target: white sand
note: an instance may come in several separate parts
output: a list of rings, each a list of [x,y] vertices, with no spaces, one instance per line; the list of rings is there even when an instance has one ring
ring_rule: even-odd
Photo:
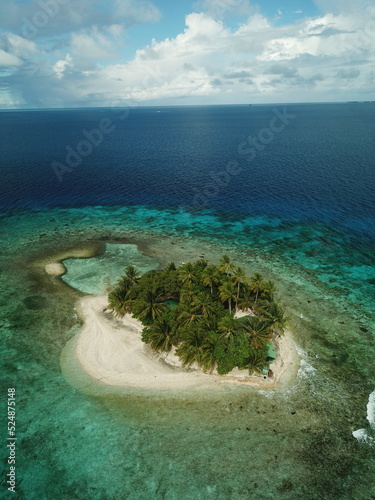
[[[54,276],[58,276],[63,275],[66,271],[66,269],[64,265],[60,262],[50,262],[45,265],[45,271],[50,275]]]
[[[275,377],[249,376],[246,370],[236,370],[225,376],[220,376],[216,374],[206,374],[199,370],[186,370],[181,367],[178,359],[172,354],[161,356],[153,353],[141,340],[142,323],[128,315],[120,320],[114,319],[109,315],[103,312],[107,304],[107,296],[90,296],[81,299],[79,309],[86,323],[79,335],[76,346],[76,354],[79,361],[86,372],[95,379],[109,385],[133,387],[147,389],[166,390],[184,388],[220,386],[222,384],[248,384],[263,388],[273,388],[282,381],[286,383],[295,376],[300,365],[300,361],[289,332],[276,344],[277,359],[271,367]]]

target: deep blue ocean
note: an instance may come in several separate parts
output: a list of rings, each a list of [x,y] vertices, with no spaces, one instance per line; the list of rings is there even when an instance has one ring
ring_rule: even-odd
[[[1,388],[4,399],[8,387],[17,387],[17,497],[22,499],[241,500],[263,499],[310,500],[369,500],[375,497],[374,471],[375,421],[375,354],[374,331],[375,270],[375,103],[361,103],[242,106],[156,107],[7,111],[0,112],[0,233],[2,237],[0,311]],[[142,269],[172,260],[185,261],[204,255],[214,260],[225,252],[251,272],[258,271],[276,282],[279,300],[284,304],[302,363],[295,381],[282,389],[268,392],[242,386],[211,395],[191,393],[172,395],[103,388],[67,370],[67,345],[83,326],[75,305],[83,293],[103,293],[105,284],[114,283],[126,265],[134,263]],[[45,275],[44,264],[63,259],[69,272],[62,280]],[[7,450],[2,448],[3,471],[0,498],[13,498],[7,490]],[[71,258],[78,249],[89,252],[92,258]],[[6,430],[5,412],[0,423]]]
[[[375,136],[375,103],[353,104],[269,106],[241,106],[146,108],[123,110],[110,109],[25,111],[3,112],[0,116],[1,169],[3,181],[1,185],[1,208],[42,208],[105,205],[138,205],[164,207],[182,207],[192,210],[208,208],[236,215],[263,215],[278,216],[287,220],[313,220],[347,228],[367,236],[374,236],[375,176],[374,154]],[[107,120],[106,132],[92,137],[91,144],[85,133],[99,128],[103,120]],[[61,166],[57,169],[62,173],[60,181],[52,166],[56,160]],[[69,152],[74,150],[69,163],[65,162]],[[255,146],[249,143],[249,138],[256,138]],[[228,163],[232,169],[235,173],[227,174]],[[73,168],[70,173],[64,167]]]

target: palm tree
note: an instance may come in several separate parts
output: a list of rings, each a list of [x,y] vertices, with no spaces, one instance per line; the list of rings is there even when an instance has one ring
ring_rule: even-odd
[[[261,349],[254,349],[250,355],[249,357],[247,366],[249,370],[249,374],[251,375],[254,371],[261,372],[266,365],[267,367],[267,363],[265,359],[266,355],[265,351]]]
[[[269,324],[257,317],[252,316],[247,318],[245,322],[243,322],[241,326],[243,326],[245,332],[249,338],[250,345],[256,349],[262,348],[269,341],[270,337],[270,333]]]
[[[224,254],[220,259],[218,269],[221,272],[228,275],[229,274],[234,270],[235,265],[230,261],[230,257],[228,255]]]
[[[206,266],[202,274],[203,280],[203,284],[208,287],[210,287],[211,292],[211,296],[213,293],[213,288],[217,283],[218,285],[219,281],[217,271],[217,267],[214,265],[209,265],[207,266]]]
[[[285,317],[285,310],[280,306],[274,302],[271,302],[268,307],[262,310],[262,314],[264,317],[266,322],[268,322],[270,329],[279,335],[283,334],[285,329],[288,318]]]
[[[208,263],[208,261],[206,259],[202,258],[198,260],[197,260],[194,264],[196,268],[205,269],[207,267]]]
[[[262,288],[262,297],[263,297],[270,302],[273,302],[274,298],[275,284],[273,281],[269,280],[270,281],[265,281]]]
[[[192,330],[186,336],[185,341],[180,344],[176,350],[176,354],[180,359],[183,365],[189,367],[195,362],[200,363],[202,359],[202,345],[204,341],[204,338],[201,331],[197,329]]]
[[[109,293],[108,298],[108,309],[114,310],[114,315],[118,317],[122,317],[127,312],[127,307],[126,303],[128,291],[122,288],[116,287],[113,291]]]
[[[263,281],[264,279],[262,275],[258,273],[255,273],[253,277],[251,278],[250,283],[250,288],[256,295],[254,304],[256,304],[258,299],[259,293],[262,289],[264,284]]]
[[[175,271],[177,270],[176,266],[174,262],[171,262],[167,264],[164,269],[166,271]]]
[[[184,309],[182,310],[177,319],[178,322],[181,327],[191,325],[189,324],[197,323],[201,323],[204,317],[203,316],[199,307],[193,307],[195,308]]]
[[[251,309],[254,303],[254,301],[253,297],[250,292],[248,292],[243,295],[239,297],[238,302],[238,308],[241,310],[246,311]]]
[[[146,291],[145,295],[139,302],[138,300],[136,306],[138,310],[138,316],[141,320],[143,319],[150,320],[154,320],[160,317],[166,309],[167,305],[164,301],[162,295],[157,293],[155,290],[150,289]]]
[[[125,271],[125,275],[130,285],[132,285],[140,281],[140,274],[138,270],[132,265],[130,265],[126,267]]]
[[[217,342],[217,337],[216,332],[208,332],[203,341],[201,345],[200,351],[200,365],[205,372],[210,371],[211,373],[216,364],[215,350]]]
[[[237,301],[238,301],[240,293],[240,286],[245,280],[246,276],[245,272],[243,268],[239,266],[235,266],[234,271],[233,277],[232,278],[235,285],[237,285]]]
[[[119,280],[117,284],[116,288],[123,290],[125,292],[126,292],[130,289],[131,285],[131,284],[129,280],[126,276],[122,276]]]
[[[236,300],[236,293],[234,285],[230,280],[226,281],[220,286],[219,291],[220,295],[220,299],[223,303],[228,302],[230,315],[231,313],[232,315],[232,300]]]
[[[160,318],[153,323],[148,327],[143,329],[142,334],[142,341],[148,344],[151,348],[156,351],[166,352],[170,352],[173,345],[174,327],[164,318]]]
[[[233,342],[235,338],[237,332],[238,326],[236,321],[234,317],[232,316],[224,316],[218,325],[218,332],[220,337],[223,338],[229,343]]]
[[[210,312],[206,317],[202,317],[201,322],[202,327],[206,328],[209,331],[215,331],[216,333],[218,326],[218,317],[215,310],[213,310],[211,314]]]
[[[191,282],[188,282],[181,290],[180,297],[180,301],[182,305],[189,307],[192,301],[195,296],[195,293]]]
[[[191,303],[191,307],[200,311],[201,315],[207,318],[209,316],[213,313],[213,311],[214,307],[210,297],[211,296],[201,293],[194,297]]]
[[[196,270],[194,266],[191,262],[187,262],[187,263],[181,266],[178,271],[178,275],[180,280],[183,284],[189,283],[193,283],[196,281],[196,277],[195,272]]]

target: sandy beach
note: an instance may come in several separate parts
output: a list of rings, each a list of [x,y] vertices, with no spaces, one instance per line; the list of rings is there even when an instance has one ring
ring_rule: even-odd
[[[277,358],[271,366],[273,373],[272,378],[255,375],[249,376],[246,370],[234,370],[227,375],[207,374],[198,369],[192,369],[187,370],[181,367],[178,358],[171,353],[162,356],[152,352],[141,340],[142,323],[128,315],[120,319],[113,318],[111,314],[104,311],[107,305],[107,296],[88,296],[80,300],[78,309],[85,323],[78,337],[76,344],[76,355],[84,371],[93,378],[108,385],[129,387],[156,390],[167,390],[183,388],[198,388],[218,386],[222,384],[245,384],[263,388],[275,389],[278,385],[283,385],[294,378],[300,365],[300,360],[289,331],[275,343]]]

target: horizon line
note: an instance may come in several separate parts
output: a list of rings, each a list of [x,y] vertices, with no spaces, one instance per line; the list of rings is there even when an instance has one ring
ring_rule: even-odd
[[[18,108],[14,107],[10,108],[0,107],[0,112],[33,111],[55,111],[72,110],[95,109],[122,109],[127,108],[131,109],[144,108],[154,108],[201,107],[239,106],[248,107],[264,106],[295,105],[304,105],[339,104],[354,104],[375,103],[375,100],[353,100],[347,101],[310,101],[288,102],[252,103],[228,103],[206,104],[175,104],[171,105],[165,104],[160,105],[150,104],[142,104],[110,106],[85,106],[63,107],[40,107]]]

